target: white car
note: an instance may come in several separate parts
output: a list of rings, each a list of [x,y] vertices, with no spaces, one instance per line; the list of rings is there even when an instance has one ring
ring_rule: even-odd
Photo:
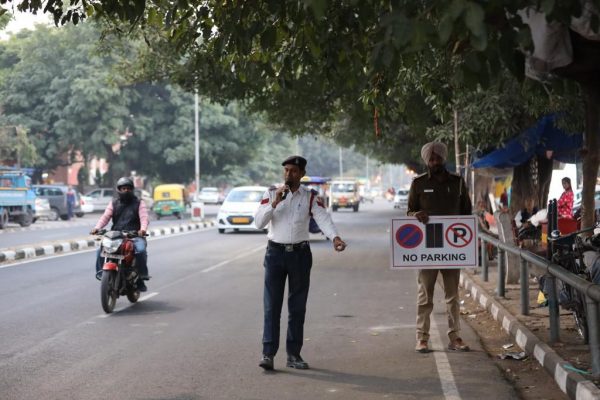
[[[223,201],[219,192],[218,188],[214,187],[203,187],[198,194],[198,200],[204,203],[209,204],[221,204]]]
[[[256,231],[258,230],[254,222],[254,215],[264,194],[268,188],[261,186],[245,186],[241,187],[237,187],[231,190],[221,206],[217,215],[217,224],[219,233],[224,233],[226,229],[231,229],[234,231],[244,230],[251,231]]]
[[[81,209],[83,213],[90,213],[94,212],[95,207],[94,209],[93,199],[90,197],[85,195],[81,195],[79,196]]]
[[[394,198],[394,208],[399,209],[407,209],[408,205],[408,198],[409,190],[407,189],[399,189],[395,195]]]
[[[48,199],[39,197],[36,197],[35,201],[35,205],[34,222],[41,218],[45,219],[49,219],[49,218],[51,214],[51,209],[50,204]]]

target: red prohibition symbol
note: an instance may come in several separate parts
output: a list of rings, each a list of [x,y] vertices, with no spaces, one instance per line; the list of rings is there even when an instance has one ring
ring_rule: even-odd
[[[400,227],[397,231],[395,236],[397,242],[400,246],[405,248],[410,249],[414,248],[420,245],[423,239],[423,233],[421,229],[416,225],[412,224],[405,224]]]
[[[466,246],[472,241],[473,237],[473,233],[470,227],[463,223],[456,223],[451,225],[446,229],[445,236],[446,240],[448,244],[454,247],[461,248]]]

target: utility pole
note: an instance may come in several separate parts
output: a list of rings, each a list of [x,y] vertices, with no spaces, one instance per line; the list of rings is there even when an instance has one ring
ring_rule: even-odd
[[[460,174],[460,162],[459,155],[460,149],[459,151],[458,132],[458,113],[456,109],[454,109],[454,133],[455,155],[455,162],[456,168],[455,166],[456,171],[454,171],[458,174]]]
[[[196,189],[194,195],[194,199],[196,200],[198,199],[198,195],[200,188],[200,162],[199,139],[199,113],[198,94],[196,89],[195,94],[195,106],[194,110],[195,118],[195,181]]]
[[[370,189],[370,183],[369,166],[369,157],[367,154],[366,159],[366,181],[367,179],[366,185],[367,189]]]
[[[342,149],[343,148],[339,147],[339,175],[341,180],[343,177],[343,162],[342,153]]]

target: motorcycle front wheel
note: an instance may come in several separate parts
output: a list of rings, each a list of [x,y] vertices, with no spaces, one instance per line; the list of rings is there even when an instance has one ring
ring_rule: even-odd
[[[134,288],[130,288],[127,292],[127,296],[128,300],[132,303],[136,303],[138,300],[140,296],[140,291]]]
[[[107,313],[112,313],[115,307],[118,294],[117,290],[115,290],[114,285],[116,277],[116,271],[103,271],[102,275],[101,284],[101,302],[103,310]]]

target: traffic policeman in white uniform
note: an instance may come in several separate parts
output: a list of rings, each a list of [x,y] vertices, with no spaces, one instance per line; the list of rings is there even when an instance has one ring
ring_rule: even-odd
[[[255,223],[258,229],[265,229],[269,224],[268,244],[264,260],[265,275],[264,284],[264,309],[263,356],[258,366],[271,371],[274,367],[273,359],[279,349],[280,319],[286,280],[288,280],[288,324],[286,346],[288,367],[300,369],[309,369],[308,364],[299,356],[303,343],[303,330],[312,263],[312,255],[309,243],[309,222],[312,215],[322,231],[328,238],[332,238],[335,251],[343,251],[347,245],[340,237],[322,201],[310,190],[300,184],[300,179],[305,175],[306,159],[299,156],[292,156],[283,161],[285,183],[278,187],[271,187],[264,195],[255,216]]]

